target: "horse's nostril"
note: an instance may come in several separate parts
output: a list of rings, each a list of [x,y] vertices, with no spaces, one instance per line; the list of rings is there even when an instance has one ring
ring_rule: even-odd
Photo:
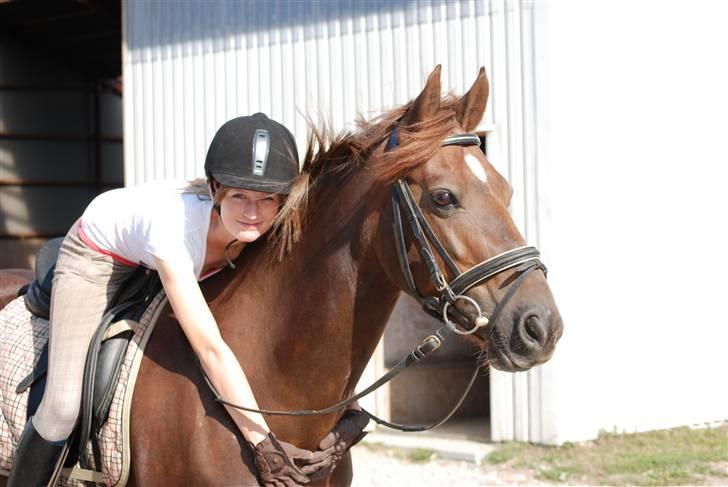
[[[535,347],[541,347],[545,344],[546,336],[546,332],[542,321],[538,315],[530,314],[524,321],[522,327],[522,336],[525,342],[530,343]]]

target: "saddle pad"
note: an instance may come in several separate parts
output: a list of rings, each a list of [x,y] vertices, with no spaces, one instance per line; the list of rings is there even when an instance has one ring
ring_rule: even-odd
[[[10,469],[14,449],[25,425],[28,391],[21,394],[15,394],[16,385],[30,372],[48,338],[48,321],[34,316],[27,310],[21,297],[8,304],[0,313],[0,470],[6,472]],[[98,437],[101,451],[102,472],[91,474],[78,468],[66,469],[58,484],[62,486],[83,487],[85,479],[108,486],[124,486],[128,480],[130,461],[129,423],[132,395],[137,374],[145,346],[167,299],[162,290],[151,302],[141,318],[128,347],[119,378],[119,382],[111,404],[107,423],[103,426]],[[88,457],[94,458],[90,443],[87,448]]]

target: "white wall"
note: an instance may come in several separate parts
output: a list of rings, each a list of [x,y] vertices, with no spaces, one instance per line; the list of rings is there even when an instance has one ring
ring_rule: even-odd
[[[601,430],[633,431],[728,420],[728,315],[725,310],[728,236],[726,221],[728,161],[728,65],[726,61],[728,2],[639,1],[555,1],[537,5],[537,74],[540,152],[540,171],[545,180],[542,190],[541,245],[551,270],[549,278],[565,321],[565,333],[553,361],[542,369],[546,408],[550,411],[547,442],[592,438]]]

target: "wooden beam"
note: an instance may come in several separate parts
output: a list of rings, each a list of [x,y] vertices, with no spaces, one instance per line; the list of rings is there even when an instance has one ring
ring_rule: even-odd
[[[91,135],[56,134],[26,133],[7,132],[0,132],[0,139],[32,140],[51,141],[94,141],[96,140],[95,136]],[[98,139],[102,142],[117,143],[123,143],[123,136],[103,136]]]
[[[0,179],[0,187],[5,186],[23,186],[46,187],[98,187],[111,187],[123,187],[123,183],[119,182],[106,182],[102,181],[98,184],[97,181],[63,181],[41,180],[27,180],[16,178],[6,178],[4,179]]]

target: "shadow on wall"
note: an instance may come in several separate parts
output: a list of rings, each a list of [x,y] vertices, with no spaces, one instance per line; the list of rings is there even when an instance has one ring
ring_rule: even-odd
[[[488,7],[485,2],[471,2],[467,0],[433,0],[429,3],[418,0],[390,0],[386,2],[367,0],[347,2],[319,0],[304,2],[298,0],[221,2],[212,10],[206,0],[198,0],[180,3],[168,2],[138,2],[127,5],[127,45],[130,52],[139,52],[145,48],[175,44],[184,45],[196,41],[212,39],[204,48],[206,53],[217,52],[230,49],[232,39],[238,49],[243,44],[277,44],[291,41],[321,39],[329,37],[341,19],[367,19],[363,22],[342,22],[342,34],[346,34],[346,28],[354,32],[375,30],[383,26],[394,27],[417,24],[431,16],[434,21],[472,14],[484,15]],[[404,12],[404,16],[390,15],[395,12]],[[269,33],[280,28],[280,34]]]
[[[75,73],[43,53],[28,48],[13,39],[2,35],[0,42],[0,267],[31,267],[36,250],[47,238],[63,235],[98,191],[123,185],[121,98],[110,92],[100,94],[99,132],[104,137],[98,148],[101,167],[97,168],[97,158],[95,108],[95,82]],[[101,177],[97,183],[97,172]]]

